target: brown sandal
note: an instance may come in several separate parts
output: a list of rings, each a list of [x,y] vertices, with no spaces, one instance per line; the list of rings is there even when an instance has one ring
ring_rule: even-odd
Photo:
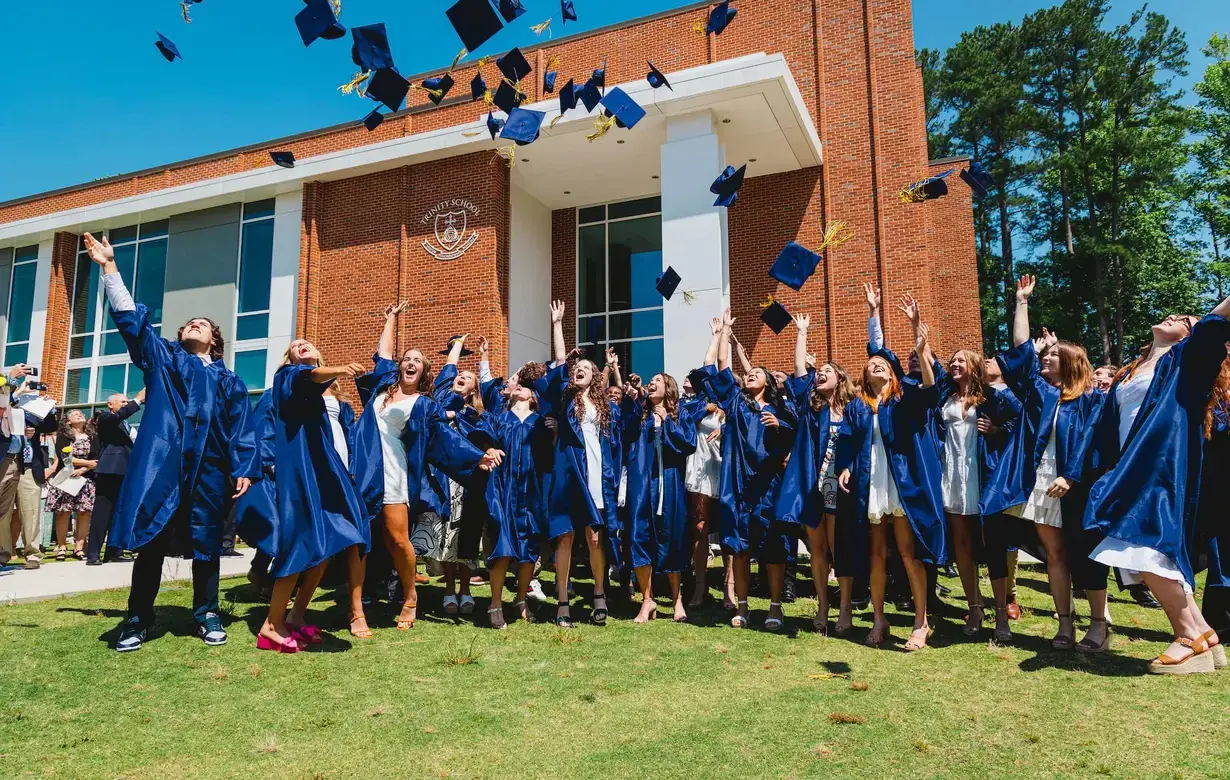
[[[405,613],[407,609],[416,610],[417,606],[417,602],[411,604],[409,603],[403,605],[401,612],[398,617],[396,628],[402,631],[408,630],[412,628],[416,621],[416,614],[408,618],[404,617]]]
[[[924,626],[911,632],[910,637],[904,645],[905,652],[916,652],[926,648],[927,646],[926,642],[930,634],[930,626]],[[923,632],[923,637],[920,641],[916,636],[919,632]]]
[[[1182,675],[1198,673],[1212,673],[1215,669],[1212,653],[1208,652],[1209,646],[1203,637],[1198,637],[1193,640],[1186,637],[1176,637],[1175,641],[1181,645],[1190,648],[1192,653],[1185,657],[1177,660],[1163,653],[1149,663],[1148,671],[1152,674],[1161,674]]]
[[[1200,637],[1207,643],[1213,659],[1215,669],[1220,670],[1227,668],[1227,659],[1224,646],[1220,642],[1219,638],[1215,630],[1210,629]]]
[[[373,633],[370,628],[356,629],[352,625],[359,620],[365,620],[365,615],[355,615],[350,620],[350,634],[356,638],[363,639],[369,639],[373,637]]]

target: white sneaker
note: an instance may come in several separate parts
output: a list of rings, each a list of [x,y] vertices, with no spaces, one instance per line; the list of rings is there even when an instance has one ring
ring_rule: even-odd
[[[534,578],[530,583],[527,594],[527,598],[540,602],[546,602],[547,598],[538,579]]]

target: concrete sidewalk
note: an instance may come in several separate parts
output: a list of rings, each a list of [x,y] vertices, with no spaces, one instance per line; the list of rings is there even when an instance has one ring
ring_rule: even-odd
[[[82,561],[48,562],[36,570],[25,570],[20,563],[0,568],[0,605],[49,599],[64,596],[120,588],[128,588],[130,584],[132,563],[111,563],[90,567]],[[242,557],[221,557],[221,577],[227,577],[246,573],[255,550],[250,548],[239,549]],[[191,579],[191,561],[178,558],[166,558],[163,569],[163,582]]]

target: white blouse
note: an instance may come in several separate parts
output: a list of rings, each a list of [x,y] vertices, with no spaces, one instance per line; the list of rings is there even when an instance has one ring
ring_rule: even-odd
[[[331,394],[327,393],[323,396],[329,420],[330,428],[334,447],[338,454],[344,467],[349,469],[348,452],[348,446],[344,429],[340,421],[340,401]]]
[[[602,510],[604,506],[602,484],[603,460],[598,428],[598,414],[596,409],[587,406],[581,427],[583,436],[586,456],[587,487],[596,508]]]
[[[407,455],[401,436],[407,425],[418,395],[411,396],[386,404],[387,391],[376,401],[377,423],[381,438],[381,444],[384,463],[384,504],[410,504],[407,484]]]

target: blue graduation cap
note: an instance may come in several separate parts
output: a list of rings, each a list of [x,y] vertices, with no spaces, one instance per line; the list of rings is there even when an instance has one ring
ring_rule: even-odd
[[[505,22],[510,23],[525,13],[525,9],[520,0],[499,0],[499,11]]]
[[[948,187],[945,178],[955,172],[955,167],[935,176],[912,183],[898,192],[900,200],[905,203],[915,203],[938,198],[944,196],[948,193]]]
[[[487,86],[480,70],[470,82],[471,96],[472,101],[476,101],[483,98],[487,90]]]
[[[561,0],[561,6],[562,20],[561,24],[565,24],[568,20],[575,21],[579,21],[574,6],[573,0]]]
[[[295,23],[304,45],[308,46],[319,38],[333,40],[343,37],[346,32],[346,27],[339,22],[335,14],[330,0],[304,0],[306,5],[295,17]]]
[[[588,112],[593,111],[596,106],[601,102],[602,96],[592,78],[577,92],[576,97],[580,99]]]
[[[291,169],[295,168],[295,158],[293,152],[289,151],[271,151],[270,156],[273,162],[282,168]]]
[[[595,86],[601,89],[605,92],[605,74],[606,62],[605,58],[602,67],[595,69],[592,74],[591,79]]]
[[[814,273],[821,259],[819,255],[809,250],[796,242],[791,241],[782,249],[768,273],[773,278],[798,292],[804,284]]]
[[[727,207],[733,206],[738,198],[738,190],[742,186],[746,171],[746,164],[737,169],[729,164],[711,185],[710,192],[719,196],[712,205]]]
[[[543,76],[543,92],[547,94],[554,93],[556,78],[557,80],[557,71],[546,71]]]
[[[382,103],[392,111],[399,111],[410,88],[410,83],[392,68],[381,68],[374,73],[367,87],[367,95],[378,102]]]
[[[182,56],[174,43],[168,38],[159,32],[157,35],[159,40],[155,44],[162,55],[168,62],[172,62],[177,58],[182,59]]]
[[[614,116],[618,125],[622,127],[631,128],[646,115],[646,111],[619,87],[614,87],[599,102],[605,107],[607,116]]]
[[[369,132],[377,128],[385,120],[378,107],[371,111],[363,120],[363,124]]]
[[[515,48],[496,60],[497,67],[504,76],[514,83],[519,82],[532,72],[531,67],[519,48]]]
[[[382,69],[392,69],[394,64],[384,24],[378,23],[370,25],[351,28],[352,40],[352,60],[362,71],[378,71]]]
[[[428,91],[429,98],[433,104],[439,105],[443,99],[454,85],[454,80],[448,73],[441,76],[424,79],[422,86]]]
[[[515,88],[506,80],[501,80],[492,100],[493,104],[502,110],[507,114],[511,114],[526,98],[526,95]]]
[[[569,79],[567,83],[562,87],[559,93],[559,109],[561,115],[567,111],[577,106],[577,91],[573,79]]]
[[[531,143],[538,138],[545,113],[528,109],[516,108],[509,115],[500,134],[501,138],[512,140],[519,145],[525,145]]]
[[[486,124],[491,136],[492,140],[496,138],[505,125],[505,121],[502,119],[494,117],[491,111],[489,111]]]
[[[706,33],[712,33],[716,35],[721,35],[737,14],[737,10],[729,7],[729,0],[724,0],[717,5],[710,12],[705,30]]]
[[[993,179],[980,162],[972,161],[968,169],[963,169],[959,174],[961,178],[979,198],[988,196],[990,189],[996,185]]]
[[[502,29],[503,25],[496,13],[489,0],[459,0],[445,11],[447,17],[468,51],[472,52],[476,50]]]
[[[648,62],[650,70],[646,77],[649,84],[655,89],[664,86],[673,92],[673,89],[665,76],[654,66],[652,62]]]
[[[655,283],[655,288],[666,300],[670,300],[681,281],[681,277],[672,267],[668,266],[662,273],[657,276]]]

